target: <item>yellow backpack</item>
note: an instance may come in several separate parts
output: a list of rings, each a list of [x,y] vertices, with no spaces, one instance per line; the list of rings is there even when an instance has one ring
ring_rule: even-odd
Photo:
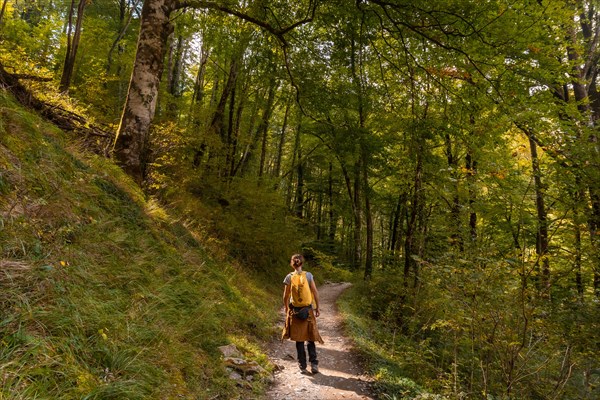
[[[306,307],[312,303],[312,295],[307,277],[306,276],[306,272],[302,271],[301,273],[293,273],[291,277],[291,289],[292,305],[295,307]]]

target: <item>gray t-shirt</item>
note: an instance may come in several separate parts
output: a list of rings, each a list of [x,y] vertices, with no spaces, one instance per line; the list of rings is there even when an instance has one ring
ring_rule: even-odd
[[[290,272],[285,278],[283,282],[286,285],[290,285],[291,283],[291,278],[294,273],[295,275],[295,272]],[[306,277],[309,284],[309,285],[311,284],[313,280],[313,276],[310,272],[306,272]]]

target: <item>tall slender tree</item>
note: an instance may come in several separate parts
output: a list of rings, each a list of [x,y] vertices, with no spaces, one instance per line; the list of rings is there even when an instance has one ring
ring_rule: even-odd
[[[67,29],[67,45],[66,52],[59,88],[60,92],[68,92],[72,80],[75,63],[78,49],[80,44],[82,28],[84,16],[84,11],[87,4],[87,0],[79,0],[76,12],[75,11],[75,0],[71,0],[68,14]]]

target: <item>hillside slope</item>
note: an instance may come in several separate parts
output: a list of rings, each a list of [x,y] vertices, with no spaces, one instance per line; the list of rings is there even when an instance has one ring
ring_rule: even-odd
[[[181,399],[252,398],[263,392],[266,375],[244,386],[230,380],[220,358],[217,346],[233,343],[249,358],[269,369],[268,363],[258,343],[272,335],[278,302],[274,302],[272,289],[285,271],[285,264],[280,263],[271,281],[260,274],[232,264],[227,256],[218,256],[218,244],[208,251],[206,243],[211,237],[199,228],[193,229],[171,210],[144,196],[140,189],[109,160],[85,153],[72,138],[19,106],[6,93],[0,92],[0,398],[105,399]]]

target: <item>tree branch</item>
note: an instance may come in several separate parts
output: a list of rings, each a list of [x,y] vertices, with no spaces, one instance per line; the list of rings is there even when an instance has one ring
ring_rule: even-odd
[[[191,0],[176,0],[173,9],[189,8],[204,9],[209,9],[221,11],[227,14],[235,16],[245,21],[249,22],[266,30],[278,38],[284,46],[288,44],[284,37],[285,34],[302,25],[311,22],[314,18],[317,6],[317,1],[313,0],[310,0],[308,13],[306,17],[285,27],[275,27],[267,22],[237,10],[231,8],[213,1]]]

